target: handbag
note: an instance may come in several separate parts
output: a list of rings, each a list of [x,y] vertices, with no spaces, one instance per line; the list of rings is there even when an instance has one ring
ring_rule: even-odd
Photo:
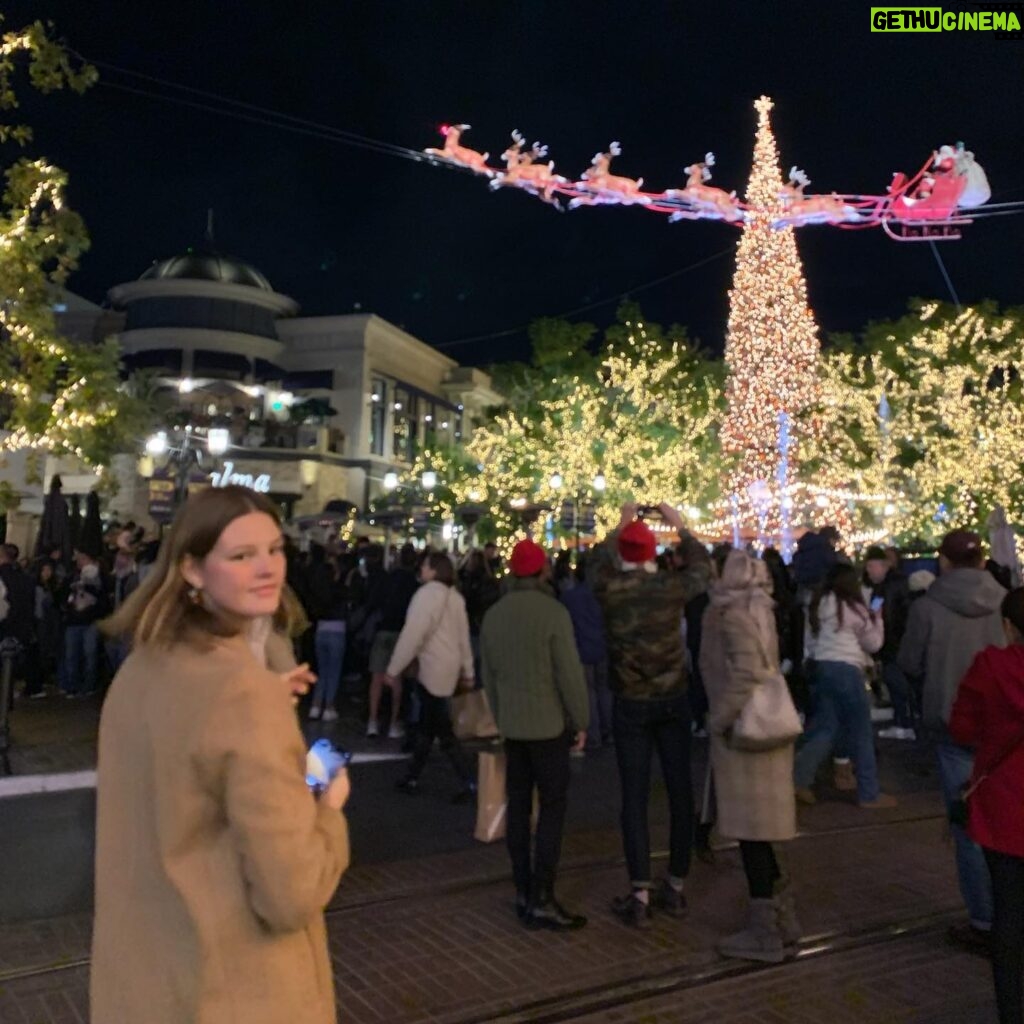
[[[1020,733],[1009,745],[1004,748],[989,766],[987,771],[962,789],[960,797],[950,803],[948,814],[950,824],[966,829],[969,818],[969,799],[985,780],[989,778],[1002,764],[1024,741],[1024,733]]]
[[[731,729],[729,744],[733,749],[750,752],[768,751],[789,745],[804,731],[784,677],[779,667],[773,666],[758,636],[757,642],[765,666],[768,670],[768,676],[754,687]]]

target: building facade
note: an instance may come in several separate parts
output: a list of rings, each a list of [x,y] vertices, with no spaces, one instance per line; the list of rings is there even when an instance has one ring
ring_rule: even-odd
[[[167,470],[214,486],[238,482],[270,494],[287,518],[315,515],[329,506],[364,509],[382,491],[385,473],[408,468],[419,445],[463,442],[485,409],[501,401],[484,372],[463,366],[374,314],[302,317],[294,299],[276,292],[261,272],[243,261],[213,253],[189,253],[153,264],[139,279],[110,288],[108,309],[66,293],[55,306],[62,332],[82,342],[116,336],[127,370],[154,409],[156,434],[114,461],[117,491],[107,504],[120,519],[148,522],[149,477]],[[93,473],[66,460],[48,458],[42,480],[30,485],[14,463],[0,472],[23,498],[18,511],[7,518],[20,543],[41,511],[43,494],[53,473],[61,472],[65,495],[88,492],[98,481]]]

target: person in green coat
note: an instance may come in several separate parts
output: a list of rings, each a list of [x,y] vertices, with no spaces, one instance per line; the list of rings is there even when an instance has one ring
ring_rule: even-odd
[[[517,543],[510,560],[512,579],[507,593],[485,613],[480,634],[482,678],[491,708],[504,741],[507,761],[507,841],[516,889],[516,911],[527,927],[567,930],[584,927],[587,918],[566,911],[555,898],[554,887],[564,828],[570,772],[570,750],[583,748],[589,723],[589,698],[568,612],[558,601],[549,587],[550,566],[544,550],[530,539]],[[540,799],[534,851],[531,858],[530,818],[535,787]]]

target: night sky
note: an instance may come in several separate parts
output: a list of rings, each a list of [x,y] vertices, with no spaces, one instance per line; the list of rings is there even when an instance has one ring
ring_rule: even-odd
[[[86,57],[415,150],[439,144],[439,123],[471,122],[467,143],[499,157],[513,127],[548,144],[558,172],[575,178],[613,138],[623,145],[612,172],[643,177],[651,190],[684,185],[683,167],[713,149],[717,159],[713,184],[743,192],[749,174],[758,94],[769,93],[783,167],[803,166],[817,191],[883,192],[894,170],[916,171],[933,148],[962,139],[986,169],[996,202],[1024,201],[1024,41],[998,41],[980,32],[881,36],[869,32],[869,3],[674,2],[558,4],[533,0],[464,3],[325,0],[157,4],[66,2],[0,3],[10,28],[32,18],[52,18],[60,35]],[[618,294],[632,291],[650,320],[682,323],[712,351],[722,347],[737,230],[721,223],[679,222],[636,208],[588,208],[561,215],[517,190],[490,194],[483,179],[138,95],[100,84],[82,97],[63,95],[24,103],[41,151],[69,171],[71,203],[86,217],[94,245],[69,287],[97,302],[114,283],[136,278],[152,261],[202,243],[207,207],[214,207],[217,249],[251,261],[308,315],[374,311],[465,363],[483,364],[528,354],[524,325],[532,319],[605,303],[576,317],[604,325],[612,321]],[[855,331],[869,320],[900,315],[909,296],[949,297],[930,246],[890,242],[882,233],[809,226],[798,233],[813,308],[824,332]],[[993,298],[1005,305],[1024,303],[1024,215],[982,219],[940,250],[962,302]],[[171,89],[101,68],[103,81],[166,94]],[[641,286],[723,252],[706,265],[649,288]],[[515,333],[463,344],[450,343],[508,331]]]

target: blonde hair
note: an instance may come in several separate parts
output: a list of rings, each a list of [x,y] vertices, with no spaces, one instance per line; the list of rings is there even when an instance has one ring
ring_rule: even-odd
[[[232,637],[242,632],[243,623],[231,617],[216,613],[193,599],[192,589],[182,574],[181,567],[187,557],[200,562],[213,550],[227,526],[236,519],[254,512],[267,514],[280,526],[280,515],[276,506],[265,496],[234,485],[208,489],[190,497],[179,511],[167,536],[162,543],[157,560],[143,582],[114,614],[101,624],[102,631],[110,636],[129,637],[136,645],[147,644],[166,646],[183,640],[207,644],[213,637]],[[292,595],[283,593],[281,603],[274,617],[274,627],[285,632],[289,630],[296,602]]]

